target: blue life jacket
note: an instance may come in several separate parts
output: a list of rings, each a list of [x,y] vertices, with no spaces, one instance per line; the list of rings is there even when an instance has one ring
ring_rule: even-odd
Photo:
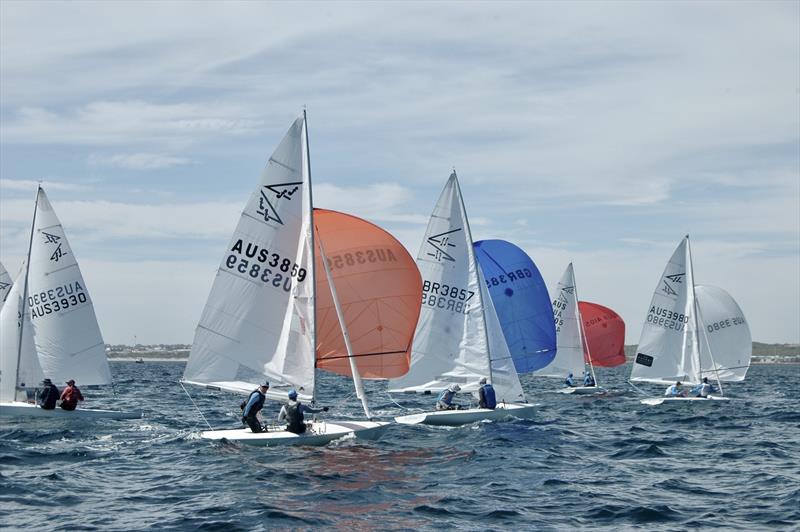
[[[486,384],[481,387],[481,389],[484,401],[483,407],[489,409],[495,409],[497,405],[496,398],[495,390],[491,384]]]
[[[243,409],[243,417],[255,416],[263,407],[265,401],[265,397],[258,388],[251,393],[245,406]],[[254,400],[254,395],[257,396],[252,404],[248,410],[247,406]]]
[[[437,401],[443,402],[445,404],[449,406],[452,402],[455,392],[452,392],[448,389],[443,390],[438,397]]]

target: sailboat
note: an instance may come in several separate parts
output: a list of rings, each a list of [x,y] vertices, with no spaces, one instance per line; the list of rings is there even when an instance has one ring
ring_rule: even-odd
[[[342,303],[354,308],[363,320],[370,314],[371,303],[359,298],[359,285],[367,295],[369,281],[359,275],[386,269],[387,247],[379,251],[362,242],[363,230],[349,226],[352,238],[347,249],[341,248],[348,239],[331,237],[318,227],[314,229],[316,219],[312,205],[306,113],[296,120],[270,158],[259,183],[246,206],[221,263],[197,329],[182,382],[213,389],[249,393],[265,378],[272,383],[266,397],[285,402],[288,388],[295,388],[304,402],[315,400],[317,366],[350,373],[367,420],[313,420],[305,433],[297,435],[280,426],[257,434],[246,428],[203,431],[200,435],[203,439],[232,441],[257,446],[299,445],[321,445],[349,435],[365,439],[378,438],[390,424],[372,420],[359,369],[368,360],[390,360],[382,356],[404,348],[406,352],[385,365],[401,374],[407,370],[411,325],[405,334],[374,321],[346,320]],[[357,283],[352,289],[342,280],[344,302],[337,296],[336,276]],[[394,334],[395,348],[384,350],[382,341]],[[340,331],[338,336],[329,329],[330,316],[334,316]],[[408,297],[418,302],[419,287],[412,284]],[[347,326],[359,328],[359,337],[351,341]],[[377,346],[375,353],[355,353],[354,343],[358,349]],[[380,377],[382,370],[371,367],[371,377]],[[322,286],[329,290],[330,300],[324,300]],[[371,336],[375,343],[362,343],[363,336]],[[398,242],[386,244],[397,252]],[[336,250],[326,254],[327,244]],[[385,278],[375,284],[388,285]]]
[[[0,312],[4,339],[0,345],[3,371],[0,375],[0,386],[3,390],[0,400],[0,415],[13,416],[42,416],[76,418],[113,418],[120,419],[141,417],[141,413],[79,407],[71,411],[59,409],[47,410],[20,400],[19,391],[27,398],[27,391],[33,389],[40,380],[39,376],[50,378],[57,383],[75,379],[80,386],[108,386],[112,381],[103,341],[90,297],[79,267],[60,222],[41,185],[38,189],[25,269],[13,285],[8,304]]]
[[[452,172],[432,213],[417,260],[423,280],[421,312],[414,339],[409,373],[390,381],[389,392],[439,393],[455,383],[465,392],[478,391],[480,378],[486,377],[495,389],[498,405],[494,410],[478,408],[424,412],[396,417],[398,423],[454,426],[487,419],[498,419],[509,416],[528,417],[534,414],[535,405],[524,402],[524,394],[482,273],[474,252],[471,234],[456,173]]]
[[[667,264],[654,293],[643,328],[631,374],[630,381],[669,384],[679,381],[684,384],[698,385],[705,376],[716,380],[721,395],[711,395],[707,398],[693,397],[656,397],[642,400],[642,404],[659,405],[666,402],[728,400],[723,394],[722,381],[742,381],[749,365],[752,346],[749,328],[741,310],[731,296],[720,288],[695,285],[689,238],[688,234],[680,243]]]
[[[7,299],[13,283],[11,278],[9,274],[1,262],[0,265],[0,310]]]
[[[535,374],[543,376],[565,379],[571,373],[574,379],[580,382],[583,375],[590,373],[596,384],[597,380],[592,359],[592,354],[586,339],[583,320],[578,302],[578,294],[573,265],[569,263],[558,283],[552,305],[557,337],[557,351],[553,362]],[[598,385],[592,386],[580,386],[560,388],[557,393],[583,395],[601,393],[607,391]]]

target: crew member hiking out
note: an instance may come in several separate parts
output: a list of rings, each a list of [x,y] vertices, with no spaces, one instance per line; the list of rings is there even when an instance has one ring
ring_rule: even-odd
[[[84,397],[79,389],[75,384],[75,379],[71,379],[66,382],[67,385],[62,392],[60,397],[61,401],[60,407],[64,410],[71,411],[76,409],[76,407],[79,401],[84,401]]]
[[[257,415],[263,407],[267,395],[265,395],[269,388],[269,384],[267,381],[251,393],[246,403],[243,403],[242,418],[243,423],[250,427],[251,431],[255,433],[259,433],[265,431]]]

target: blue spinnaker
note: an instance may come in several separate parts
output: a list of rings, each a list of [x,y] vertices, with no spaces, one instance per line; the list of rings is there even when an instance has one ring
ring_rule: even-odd
[[[552,305],[545,283],[536,265],[524,251],[512,243],[502,240],[482,240],[474,243],[475,254],[479,263],[517,372],[522,373],[534,371],[545,367],[554,359],[556,352],[556,335]]]

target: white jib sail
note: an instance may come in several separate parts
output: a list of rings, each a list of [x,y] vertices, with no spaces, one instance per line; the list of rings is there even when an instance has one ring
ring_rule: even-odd
[[[477,390],[480,377],[492,379],[491,350],[484,312],[494,309],[484,304],[491,299],[482,290],[483,284],[472,246],[472,239],[455,172],[448,180],[432,214],[417,259],[423,282],[422,308],[413,343],[410,369],[407,374],[390,382],[390,392],[414,391],[418,392],[443,390],[451,384],[459,384],[464,392]],[[517,401],[522,392],[514,369],[514,376],[494,383],[499,400]],[[508,363],[513,371],[513,362],[509,359]]]
[[[7,302],[0,311],[0,402],[8,402],[16,400],[25,400],[25,392],[17,393],[18,388],[36,388],[44,377],[37,357],[33,339],[33,330],[29,317],[28,311],[23,315],[22,295],[20,292],[24,282],[24,269],[8,295]],[[20,343],[20,330],[22,334],[22,340]]]
[[[656,287],[644,324],[631,374],[631,380],[661,383],[673,383],[679,380],[684,383],[696,384],[701,380],[700,357],[694,298],[694,282],[691,264],[688,235],[681,242],[671,257]]]
[[[733,381],[743,381],[748,370],[752,354],[752,340],[748,324],[741,309],[734,299],[723,289],[707,285],[697,285],[695,288],[701,326],[702,327],[700,344],[702,375],[712,380]]]
[[[12,280],[9,274],[1,262],[0,265],[0,310],[7,298],[12,286]]]
[[[250,197],[224,255],[198,326],[184,375],[186,381],[212,385],[229,381],[255,382],[267,378],[274,384],[292,386],[304,394],[313,395],[315,358],[314,285],[310,183],[305,139],[306,129],[304,118],[300,117],[293,124],[267,163],[258,186]]]
[[[552,303],[556,329],[557,341],[557,351],[553,361],[544,368],[535,372],[539,376],[566,378],[571,372],[576,380],[580,385],[585,366],[584,361],[584,345],[579,318],[577,294],[575,282],[573,264],[569,263],[556,288],[556,296]]]
[[[57,383],[73,378],[81,385],[107,385],[112,381],[103,340],[89,293],[74,254],[68,242],[63,228],[44,191],[40,187],[37,197],[38,205],[32,238],[28,279],[28,306],[33,327],[36,349],[44,375]]]

